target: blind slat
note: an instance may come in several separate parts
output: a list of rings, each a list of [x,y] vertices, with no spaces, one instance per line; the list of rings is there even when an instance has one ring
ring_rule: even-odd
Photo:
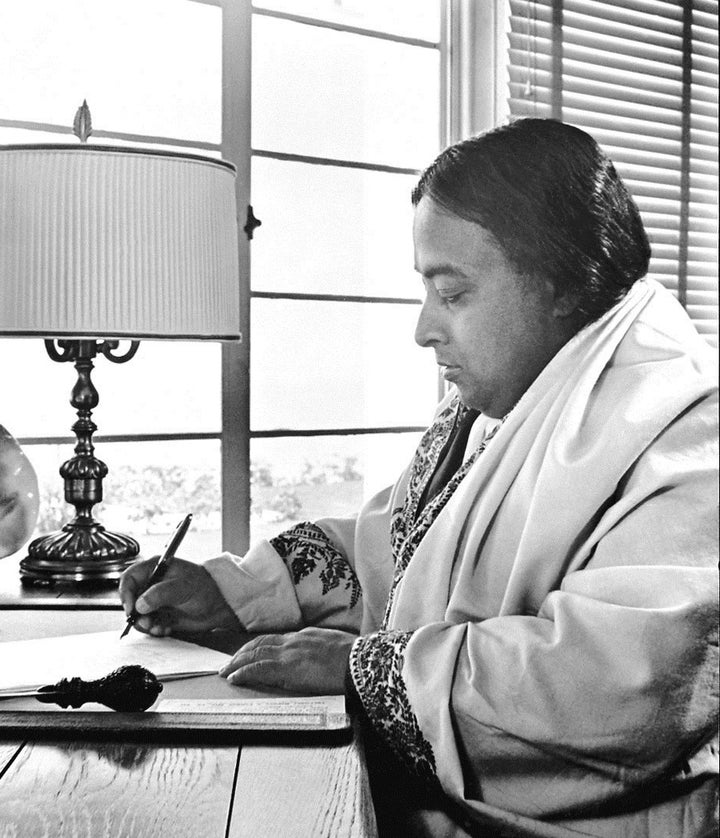
[[[676,94],[658,93],[641,88],[635,88],[630,92],[626,84],[615,84],[593,79],[579,78],[565,74],[563,81],[563,92],[591,96],[595,96],[619,101],[624,103],[630,101],[636,106],[640,105],[659,109],[666,109],[676,114],[681,104],[682,98],[680,90]]]
[[[563,81],[563,96],[567,99],[572,96],[581,97],[589,109],[606,107],[608,113],[641,115],[650,110],[660,121],[668,119],[679,121],[682,102],[681,88],[678,84],[676,94],[660,93],[626,85],[611,84],[604,81],[580,78],[565,74]],[[718,115],[717,102],[694,100],[691,124],[712,131]],[[551,73],[533,69],[530,74],[534,89],[540,90],[549,100],[552,95],[551,87],[552,77]],[[523,98],[517,94],[525,87],[528,77],[528,68],[511,67],[509,74],[511,94]]]
[[[565,41],[563,45],[563,60],[574,60],[591,66],[595,64],[615,71],[639,73],[646,76],[681,81],[682,77],[682,68],[680,62],[671,64],[665,63],[658,60],[641,59],[632,55],[628,55],[603,50],[599,46],[595,48],[580,46]]]
[[[677,43],[675,47],[660,46],[636,41],[629,41],[625,39],[599,33],[586,31],[565,27],[563,31],[563,53],[571,58],[574,54],[587,53],[593,55],[623,56],[623,65],[628,58],[639,60],[642,66],[654,66],[659,63],[675,66],[681,66],[682,55],[680,50],[681,42],[679,38],[675,39]]]
[[[679,75],[672,79],[665,76],[636,72],[632,69],[627,68],[620,70],[607,66],[603,63],[589,63],[583,60],[573,60],[565,56],[563,62],[563,74],[581,78],[607,82],[613,84],[624,85],[631,89],[648,89],[653,92],[669,95],[681,95],[681,81]],[[699,98],[705,98],[702,94]]]
[[[602,20],[621,22],[649,30],[656,30],[664,32],[676,30],[682,28],[682,8],[672,5],[650,2],[632,2],[625,0],[621,5],[613,0],[602,2],[598,0],[565,0],[564,7],[568,12],[574,12]]]
[[[693,12],[697,14],[707,15],[714,20],[713,26],[717,32],[717,2],[714,0],[695,0]]]
[[[645,123],[655,123],[668,126],[679,127],[681,123],[681,115],[674,109],[645,106],[640,109],[635,101],[625,101],[618,99],[609,99],[600,95],[592,95],[580,94],[563,89],[563,102],[570,107],[592,113],[601,114],[614,118],[636,119]],[[698,123],[698,128],[702,127],[702,123]]]
[[[717,292],[717,279],[714,280],[706,278],[697,278],[693,284],[694,286],[694,290],[705,290],[709,292],[713,291]]]
[[[643,212],[643,218],[647,226],[652,230],[677,230],[680,222],[677,216],[665,216],[649,212]],[[693,223],[693,228],[703,233],[712,234],[717,234],[717,222],[713,219],[696,219]]]
[[[679,148],[682,136],[682,127],[679,121],[674,124],[626,117],[621,120],[626,132],[632,132],[634,137],[641,137],[643,147],[664,153],[668,152],[672,153],[676,144]],[[575,106],[571,99],[563,96],[563,110],[567,120],[576,123],[582,123],[592,134],[594,128],[610,131],[617,131],[620,114],[613,112],[609,113],[598,109],[590,110]]]
[[[562,49],[563,68],[571,73],[574,67],[578,66],[581,72],[575,74],[585,78],[607,79],[616,83],[642,88],[647,83],[651,83],[658,92],[676,93],[682,81],[682,69],[680,64],[670,66],[659,61],[642,60],[596,49],[592,50],[566,43]],[[534,39],[518,38],[512,32],[509,37],[510,43],[510,55],[516,68],[526,68],[529,63],[532,68],[551,73],[552,59],[550,53],[551,39],[537,39],[538,43],[534,43]],[[708,87],[713,86],[710,74],[701,74],[698,70],[698,83]],[[532,61],[528,63],[528,49],[535,50],[532,54]],[[541,46],[545,47],[547,52],[540,51]]]
[[[645,26],[595,16],[591,14],[575,12],[566,5],[564,9],[563,24],[567,29],[580,30],[594,36],[598,35],[609,38],[617,38],[636,46],[639,41],[650,47],[677,49],[680,45],[680,41],[682,37],[682,27],[680,23],[659,29],[649,29]]]

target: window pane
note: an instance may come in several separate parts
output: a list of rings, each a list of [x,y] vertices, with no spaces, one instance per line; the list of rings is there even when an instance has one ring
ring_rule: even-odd
[[[196,432],[217,432],[220,428],[220,345],[215,343],[142,341],[136,356],[125,364],[113,364],[102,356],[96,358],[92,378],[99,395],[99,404],[92,414],[100,434]],[[77,415],[68,401],[78,376],[72,363],[55,363],[47,355],[42,341],[31,339],[1,339],[0,344],[0,364],[5,392],[17,395],[2,402],[3,422],[16,437],[68,435]]]
[[[270,538],[298,522],[326,517],[347,517],[356,514],[367,499],[395,481],[409,462],[419,441],[420,434],[405,433],[401,434],[364,435],[335,437],[257,439],[251,441],[251,541]]]
[[[221,549],[220,498],[220,442],[213,440],[158,443],[100,443],[96,448],[96,456],[108,465],[109,473],[103,483],[104,501],[93,509],[93,514],[107,529],[131,535],[140,543],[142,556],[147,557],[158,553],[181,518],[189,512],[193,513],[193,523],[182,546],[181,555],[191,559],[219,554]],[[63,481],[58,472],[59,466],[73,455],[72,447],[61,445],[28,445],[23,449],[37,471],[40,488],[40,514],[34,537],[55,531],[74,517],[74,509],[63,501]]]
[[[340,23],[346,26],[359,27],[411,37],[435,41],[440,38],[440,4],[438,0],[258,0],[253,7],[281,11]]]
[[[420,308],[416,305],[288,301],[255,299],[253,303],[251,379],[253,383],[251,407],[251,426],[254,430],[422,425],[429,421],[435,405],[437,372],[432,352],[420,349],[413,341],[414,327]]]
[[[253,113],[252,140],[253,148],[419,168],[429,164],[437,152],[439,139],[439,53],[437,49],[412,46],[255,15],[253,22]]]
[[[252,282],[254,290],[363,295],[420,298],[422,286],[413,270],[411,192],[417,177],[328,166],[318,166],[255,158],[252,169],[254,210],[264,223],[252,241]]]
[[[221,129],[221,10],[217,7],[185,0],[124,0],[120,3],[103,0],[20,0],[0,4],[0,77],[13,83],[0,85],[0,114],[5,118],[71,126],[76,110],[85,98],[88,102],[96,129],[165,136],[219,142]]]

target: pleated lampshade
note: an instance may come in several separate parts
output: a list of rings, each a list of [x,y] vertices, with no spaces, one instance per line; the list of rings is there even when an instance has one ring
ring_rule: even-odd
[[[225,161],[193,155],[86,145],[0,146],[0,334],[16,337],[194,339],[236,340],[240,338],[238,251],[234,167]]]

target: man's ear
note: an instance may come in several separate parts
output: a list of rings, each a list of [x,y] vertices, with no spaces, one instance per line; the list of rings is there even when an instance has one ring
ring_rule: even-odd
[[[556,292],[554,297],[553,314],[559,318],[567,318],[576,313],[578,306],[578,298],[576,293],[572,292]]]
[[[541,280],[544,286],[545,299],[550,303],[549,309],[553,317],[560,319],[565,319],[572,316],[576,311],[578,307],[578,297],[576,293],[571,291],[563,291],[557,288],[555,282],[551,279],[546,277]]]

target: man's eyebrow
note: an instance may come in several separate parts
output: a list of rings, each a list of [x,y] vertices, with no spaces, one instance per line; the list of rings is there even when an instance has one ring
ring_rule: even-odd
[[[440,275],[461,279],[467,279],[469,275],[456,265],[447,263],[432,266],[423,272],[415,265],[416,272],[420,273],[425,280],[431,280]]]

